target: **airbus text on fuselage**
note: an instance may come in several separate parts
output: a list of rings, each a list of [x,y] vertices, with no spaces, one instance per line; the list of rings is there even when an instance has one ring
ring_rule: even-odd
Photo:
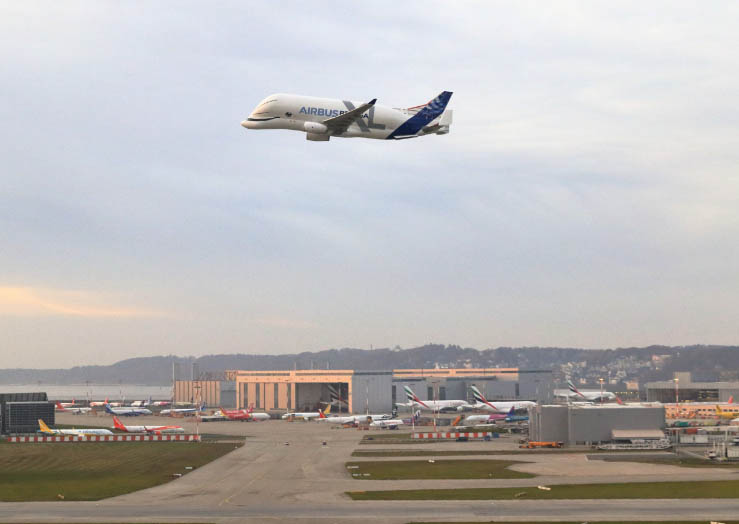
[[[245,128],[254,130],[269,129],[285,129],[305,132],[307,140],[318,141],[328,141],[331,136],[340,137],[359,137],[377,139],[405,139],[431,134],[448,134],[452,121],[452,110],[445,110],[453,92],[444,91],[428,103],[410,108],[393,108],[376,105],[376,99],[363,103],[335,99],[321,98],[289,94],[276,94],[266,97],[241,124]]]

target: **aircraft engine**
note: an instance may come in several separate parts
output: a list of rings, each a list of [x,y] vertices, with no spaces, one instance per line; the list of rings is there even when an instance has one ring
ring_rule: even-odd
[[[327,126],[321,123],[315,122],[305,122],[304,127],[305,131],[311,134],[327,134],[328,130]]]

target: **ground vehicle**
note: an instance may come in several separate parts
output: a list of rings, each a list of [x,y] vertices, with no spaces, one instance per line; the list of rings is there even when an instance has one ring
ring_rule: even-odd
[[[550,448],[563,448],[563,442],[559,441],[529,441],[521,445],[518,447],[525,449]]]

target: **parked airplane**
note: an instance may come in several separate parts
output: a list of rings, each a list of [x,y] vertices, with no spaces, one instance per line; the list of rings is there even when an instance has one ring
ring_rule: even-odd
[[[595,390],[581,391],[573,384],[571,380],[567,380],[568,389],[566,390],[558,389],[554,391],[554,396],[562,398],[576,398],[592,402],[609,401],[614,400],[621,404],[622,402],[613,392]]]
[[[106,397],[104,401],[90,401],[89,404],[90,407],[103,407],[106,405],[104,404],[109,404],[108,398]]]
[[[52,429],[47,426],[42,419],[38,419],[39,431],[41,433],[52,435],[70,435],[74,436],[97,435],[114,435],[110,430],[101,428],[68,429]]]
[[[261,421],[268,420],[271,418],[269,414],[265,413],[253,413],[253,407],[246,409],[227,410],[221,407],[219,408],[222,415],[230,420],[253,421]]]
[[[58,409],[74,407],[76,403],[74,398],[71,402],[62,402],[58,401],[57,400],[56,405]]]
[[[482,415],[470,415],[464,418],[461,425],[472,425],[489,424],[494,423],[499,420],[504,420],[508,417],[515,415],[515,410],[512,406],[511,409],[506,413],[493,413]]]
[[[500,413],[507,413],[512,408],[515,410],[526,410],[531,407],[536,406],[536,402],[530,401],[496,401],[493,403],[485,398],[485,397],[475,385],[471,385],[470,387],[476,404],[468,404],[457,409],[461,410],[469,408],[489,410]]]
[[[68,405],[66,407],[61,403],[57,402],[55,406],[55,410],[65,412],[76,414],[82,414],[91,412],[91,407],[82,407],[70,406],[69,403],[63,403]]]
[[[388,414],[362,414],[358,415],[336,416],[320,418],[319,417],[318,422],[341,424],[360,424],[369,421],[387,420],[392,418],[392,416]]]
[[[132,407],[147,407],[152,404],[151,403],[151,398],[150,396],[148,400],[134,401],[131,404]]]
[[[114,428],[121,431],[132,433],[152,433],[158,435],[165,433],[184,433],[184,429],[180,426],[166,425],[168,426],[149,426],[145,425],[131,426],[126,426],[119,420],[117,416],[113,416]]]
[[[725,406],[723,409],[718,403],[715,407],[716,412],[716,416],[720,419],[732,419],[736,417],[739,412],[739,408],[734,407],[733,403],[730,407]]]
[[[105,404],[105,411],[110,414],[120,416],[128,416],[151,415],[152,411],[146,408],[134,407],[113,407],[109,404]]]
[[[200,405],[202,406],[196,407],[178,408],[164,409],[159,412],[159,414],[164,416],[168,415],[179,414],[186,415],[190,414],[194,414],[205,411],[205,404]]]
[[[453,93],[444,91],[426,104],[405,109],[388,107],[376,105],[376,99],[363,103],[335,99],[321,98],[290,94],[273,94],[261,101],[245,121],[240,122],[243,127],[254,130],[265,129],[285,129],[305,132],[307,140],[316,141],[328,141],[331,136],[340,137],[358,137],[378,139],[399,139],[412,138],[429,134],[448,134],[452,120],[452,110],[444,111]]]
[[[326,416],[330,413],[331,407],[330,403],[323,411],[309,412],[289,412],[281,416],[282,420],[291,418],[314,419],[323,419],[328,417]]]
[[[411,424],[416,421],[420,418],[421,411],[417,410],[411,418],[405,419],[389,419],[372,421],[369,425],[371,427],[376,427],[388,429],[397,429],[398,426]]]
[[[410,407],[416,407],[425,410],[432,411],[455,410],[468,404],[465,400],[427,400],[423,401],[418,398],[409,386],[404,386],[407,398],[409,402],[406,405]]]
[[[150,406],[155,407],[169,406],[172,403],[169,401],[154,401],[150,403]]]

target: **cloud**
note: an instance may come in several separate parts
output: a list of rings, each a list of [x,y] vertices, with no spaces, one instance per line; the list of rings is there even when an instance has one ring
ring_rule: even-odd
[[[165,317],[165,313],[143,308],[125,308],[102,303],[102,297],[93,293],[81,291],[35,288],[31,287],[0,287],[0,315],[15,316],[49,316],[47,315],[99,318]]]

